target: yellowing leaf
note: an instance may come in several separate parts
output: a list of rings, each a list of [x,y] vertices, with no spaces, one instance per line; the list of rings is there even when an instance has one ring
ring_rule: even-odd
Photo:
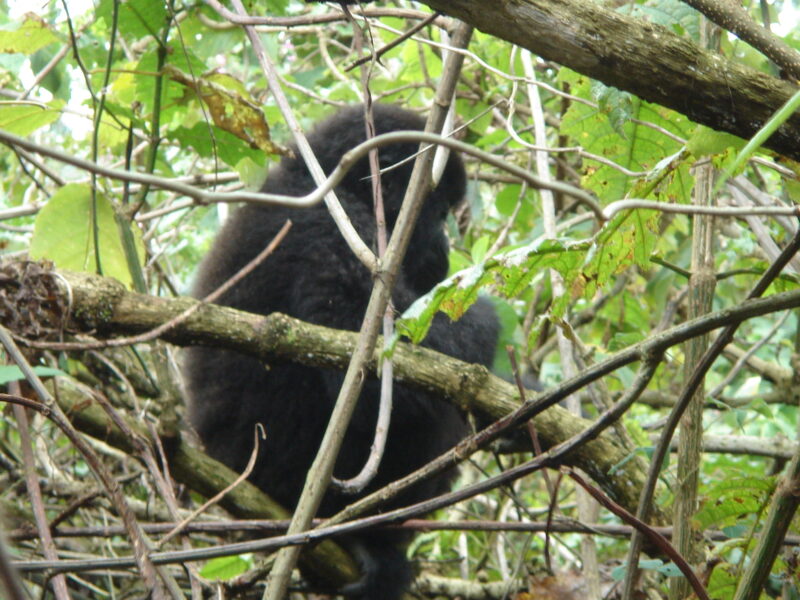
[[[30,55],[51,43],[59,41],[58,39],[41,18],[32,13],[27,13],[22,24],[17,30],[0,32],[0,53],[19,53]]]
[[[171,79],[194,90],[206,105],[215,125],[245,141],[254,149],[260,149],[269,154],[285,154],[287,150],[271,141],[269,126],[260,107],[250,100],[240,82],[228,75],[215,74],[194,79],[171,66],[166,66],[165,71]]]

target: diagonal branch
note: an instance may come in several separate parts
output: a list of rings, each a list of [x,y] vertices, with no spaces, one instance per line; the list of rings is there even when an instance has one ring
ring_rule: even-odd
[[[695,336],[754,317],[800,306],[800,290],[745,302],[679,325],[618,352],[584,370],[577,376],[521,405],[514,385],[491,375],[485,367],[467,364],[429,349],[400,343],[393,356],[397,380],[425,390],[464,408],[472,408],[489,420],[502,419],[493,436],[525,421],[535,415],[537,432],[547,447],[562,442],[585,428],[587,422],[553,405],[593,381],[653,353],[660,353]],[[254,356],[266,361],[287,360],[328,368],[345,369],[356,344],[357,334],[308,324],[277,313],[264,317],[213,305],[206,305],[163,335],[163,339],[179,345],[210,345]],[[102,337],[148,331],[180,314],[197,301],[188,299],[166,299],[128,292],[115,280],[89,274],[59,272],[59,277],[68,283],[73,307],[69,328]],[[615,501],[630,509],[636,506],[645,475],[644,465],[639,458],[623,461],[627,454],[611,436],[602,436],[569,456],[569,462],[587,471]],[[59,331],[60,314],[48,314],[47,306],[42,306],[33,317],[50,319],[51,331]],[[15,321],[15,327],[22,332],[36,330],[0,312],[2,322]],[[375,374],[381,351],[375,351],[367,364],[368,371]],[[9,277],[6,286],[18,286],[20,278]],[[491,442],[492,436],[485,436],[481,443]],[[36,344],[57,347],[58,343]]]
[[[597,3],[580,0],[520,0],[488,3],[480,0],[423,0],[433,9],[460,19],[491,35],[519,45],[544,58],[556,62],[588,76],[679,112],[699,123],[746,138],[750,137],[798,90],[797,86],[709,52],[688,39],[678,36],[665,28],[606,8]],[[796,160],[800,159],[800,114],[794,114],[769,140],[765,146]]]

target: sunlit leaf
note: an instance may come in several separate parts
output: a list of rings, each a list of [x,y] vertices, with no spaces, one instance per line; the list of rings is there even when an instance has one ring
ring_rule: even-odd
[[[47,45],[59,41],[48,25],[34,13],[27,13],[20,27],[14,30],[0,31],[0,53],[19,53],[30,55]]]
[[[97,264],[95,249],[90,189],[88,185],[70,184],[59,189],[37,215],[30,250],[31,259],[50,259],[57,267],[71,270],[95,272]],[[103,274],[117,279],[130,287],[132,283],[113,207],[106,197],[98,192],[95,215],[97,228],[100,264]],[[140,261],[144,256],[144,250],[139,241]]]

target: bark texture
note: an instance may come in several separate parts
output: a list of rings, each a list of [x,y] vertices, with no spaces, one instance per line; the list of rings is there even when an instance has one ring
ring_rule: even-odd
[[[477,0],[423,0],[426,4],[443,13],[461,19],[484,32],[524,47],[543,58],[566,66],[578,72],[684,114],[694,121],[748,139],[798,90],[797,86],[714,54],[660,26],[604,8],[598,3],[579,0],[500,0],[489,3]],[[800,114],[795,114],[768,141],[765,146],[794,160],[800,160]]]

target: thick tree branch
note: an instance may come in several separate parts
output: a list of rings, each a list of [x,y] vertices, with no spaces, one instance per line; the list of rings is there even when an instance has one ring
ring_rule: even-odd
[[[514,386],[492,375],[482,366],[466,364],[428,349],[400,343],[393,358],[397,380],[419,387],[466,408],[471,408],[490,419],[507,418],[507,425],[517,424],[534,415],[539,438],[548,446],[558,444],[581,432],[590,423],[556,406],[543,410],[593,380],[652,353],[661,352],[688,339],[730,323],[777,311],[800,306],[800,290],[747,302],[680,325],[628,348],[584,370],[580,375],[520,407],[517,390]],[[179,345],[211,345],[257,356],[266,361],[292,360],[320,367],[344,369],[356,343],[357,334],[316,326],[279,314],[264,317],[207,304],[164,335],[164,339]],[[165,299],[128,292],[115,280],[88,274],[61,272],[61,276],[69,283],[72,311],[69,327],[101,337],[147,331],[181,313],[196,300],[188,299]],[[644,467],[638,459],[624,461],[626,455],[612,435],[604,434],[571,454],[568,462],[587,471],[610,496],[626,507],[635,507],[644,476]],[[18,323],[15,315],[0,314],[3,323],[13,322],[16,330],[33,331],[33,327]],[[40,306],[34,314],[37,318],[47,318],[46,306]],[[377,351],[367,367],[374,373],[379,357]],[[14,288],[20,282],[9,279],[4,284]],[[50,315],[57,322],[59,315]],[[45,331],[48,325],[39,325]]]
[[[516,0],[488,3],[477,0],[422,0],[434,9],[467,22],[480,30],[528,49],[543,58],[557,62],[578,72],[684,114],[696,122],[746,138],[751,137],[797,90],[796,86],[704,50],[690,40],[676,35],[665,28],[606,8],[596,3],[579,0]],[[795,114],[769,140],[764,146],[800,161],[800,114]]]
[[[178,345],[205,345],[231,349],[269,361],[299,361],[319,367],[345,369],[356,343],[357,334],[313,325],[277,313],[264,317],[214,305],[205,305],[165,334],[162,338]],[[428,349],[399,343],[393,357],[396,380],[429,391],[468,410],[475,410],[486,419],[493,420],[510,415],[520,406],[516,387],[493,375],[482,365],[470,365]],[[62,271],[58,273],[68,284],[73,307],[68,328],[102,337],[148,331],[180,314],[197,301],[188,298],[166,299],[128,292],[115,280],[94,275]],[[627,460],[627,453],[611,435],[604,434],[571,455],[568,462],[585,470],[618,502],[629,508],[636,507],[639,486],[644,482],[645,466],[639,459]],[[536,426],[541,440],[549,447],[578,434],[591,424],[557,406],[536,416]],[[14,331],[35,331],[15,317],[0,312],[0,321],[14,324]],[[53,322],[36,325],[44,330],[59,331],[59,315],[50,315]],[[367,368],[375,374],[382,346],[380,342]],[[36,318],[48,318],[46,306],[37,306]],[[634,361],[639,354],[634,352],[628,356],[628,362]],[[518,415],[514,422],[522,422],[523,417]],[[46,344],[58,348],[58,342]],[[45,272],[41,278],[51,279]]]

